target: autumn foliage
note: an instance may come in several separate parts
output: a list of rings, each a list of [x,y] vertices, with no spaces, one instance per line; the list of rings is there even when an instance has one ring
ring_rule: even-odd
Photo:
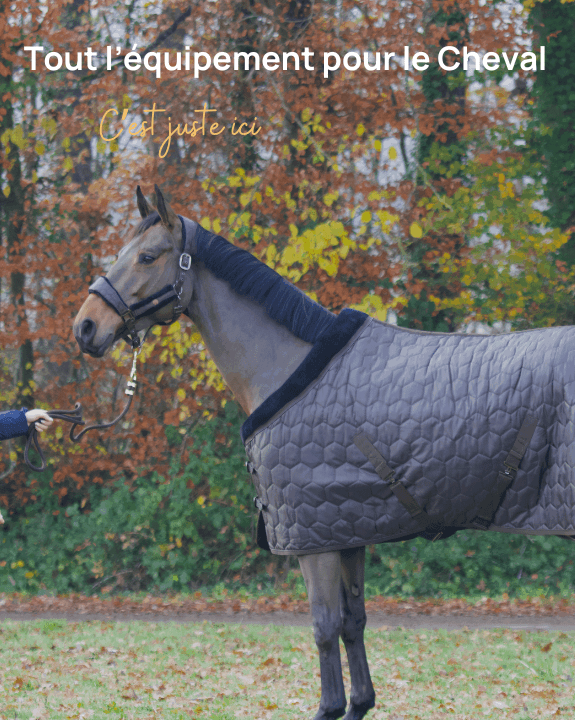
[[[472,321],[509,327],[557,323],[559,298],[569,298],[570,268],[555,261],[567,237],[548,223],[540,207],[542,170],[525,149],[530,112],[530,70],[449,73],[436,67],[437,51],[445,43],[484,52],[539,50],[523,12],[504,4],[475,1],[325,3],[231,0],[215,3],[166,2],[158,5],[106,1],[33,4],[18,1],[0,6],[0,190],[0,396],[3,409],[23,404],[65,409],[81,401],[87,421],[107,421],[119,412],[131,359],[127,347],[117,347],[105,361],[81,356],[70,329],[92,279],[104,273],[136,223],[135,185],[149,194],[157,181],[177,211],[246,248],[333,311],[349,306],[417,328],[453,331]],[[48,482],[61,507],[88,499],[88,487],[124,481],[129,486],[144,473],[167,474],[175,451],[185,464],[195,452],[194,429],[231,399],[192,326],[183,321],[149,335],[138,372],[141,384],[128,422],[72,446],[61,424],[46,442],[51,465],[41,479],[26,472],[18,442],[3,444],[1,505],[15,514],[38,497],[39,483]],[[314,71],[289,61],[285,71],[249,68],[165,71],[131,70],[122,61],[135,47],[150,66],[155,52],[175,63],[176,52],[231,53],[314,52]],[[395,52],[388,69],[323,71],[321,60],[327,50],[338,55]],[[81,70],[47,70],[43,58],[51,51],[83,58]],[[403,47],[430,55],[434,67],[422,72],[403,64]],[[208,111],[222,133],[188,132]],[[175,450],[166,438],[166,425],[187,440]],[[196,495],[209,496],[209,479],[197,478]],[[98,53],[98,69],[87,69],[87,47]],[[141,131],[156,106],[154,134]],[[37,70],[31,70],[32,47],[37,46]],[[112,70],[106,67],[106,46],[111,46]],[[181,129],[166,143],[170,125]]]

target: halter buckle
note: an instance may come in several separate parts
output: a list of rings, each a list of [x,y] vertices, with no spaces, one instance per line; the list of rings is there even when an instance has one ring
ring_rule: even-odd
[[[122,311],[121,308],[119,311],[117,310],[125,325],[129,327],[134,325],[136,321],[136,317],[130,308],[126,306],[126,309]]]
[[[183,270],[189,270],[191,266],[192,260],[192,258],[190,254],[184,252],[184,253],[181,254],[179,261],[179,267]]]

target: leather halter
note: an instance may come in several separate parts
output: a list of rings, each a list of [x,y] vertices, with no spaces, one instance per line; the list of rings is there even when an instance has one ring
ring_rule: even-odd
[[[120,336],[135,349],[141,346],[141,342],[135,328],[137,321],[156,312],[170,303],[175,301],[171,319],[167,321],[159,321],[155,324],[169,325],[176,321],[184,310],[181,296],[183,291],[185,272],[191,268],[193,250],[191,246],[192,238],[187,234],[184,218],[178,215],[182,226],[182,247],[175,281],[153,294],[133,304],[128,306],[121,296],[107,277],[99,276],[89,288],[88,292],[98,295],[120,316],[123,322],[123,328]]]

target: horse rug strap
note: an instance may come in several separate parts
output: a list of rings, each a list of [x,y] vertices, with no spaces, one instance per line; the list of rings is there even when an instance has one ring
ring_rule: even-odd
[[[410,513],[411,517],[418,520],[422,525],[422,529],[426,531],[431,531],[436,533],[435,539],[441,536],[440,523],[429,516],[413,497],[402,483],[396,479],[393,471],[387,464],[383,457],[368,438],[366,434],[362,432],[353,438],[353,442],[372,464],[376,472],[384,482],[389,483],[389,487],[399,501],[406,509]]]
[[[499,473],[496,484],[491,495],[485,500],[471,524],[477,529],[486,530],[491,524],[505,492],[516,477],[519,466],[535,430],[537,423],[536,417],[528,414],[519,431],[513,447],[504,461],[504,467]],[[387,464],[383,457],[363,432],[353,437],[353,442],[372,464],[376,472],[384,482],[390,483],[389,487],[399,501],[412,517],[422,523],[422,529],[426,531],[437,531],[437,538],[441,535],[438,522],[430,517],[417,502],[402,483],[396,479],[393,471]]]
[[[492,494],[486,498],[477,515],[472,521],[472,527],[482,530],[487,530],[492,523],[493,519],[506,491],[515,479],[517,475],[518,468],[536,429],[537,419],[534,415],[528,414],[522,424],[514,444],[504,462],[504,468],[500,470]]]

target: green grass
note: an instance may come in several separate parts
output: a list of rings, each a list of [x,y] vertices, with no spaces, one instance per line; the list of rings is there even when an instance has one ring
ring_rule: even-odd
[[[1,622],[0,627],[0,716],[1,720],[136,719],[184,720],[200,717],[221,720],[244,718],[278,720],[313,717],[319,698],[319,670],[311,629],[248,625],[98,622],[70,623],[56,619],[37,622]],[[379,629],[367,633],[368,654],[378,698],[376,707],[367,717],[376,720],[433,720],[448,717],[458,720],[482,718],[529,720],[550,717],[575,718],[573,636],[556,633],[531,633],[512,631],[412,631]]]

